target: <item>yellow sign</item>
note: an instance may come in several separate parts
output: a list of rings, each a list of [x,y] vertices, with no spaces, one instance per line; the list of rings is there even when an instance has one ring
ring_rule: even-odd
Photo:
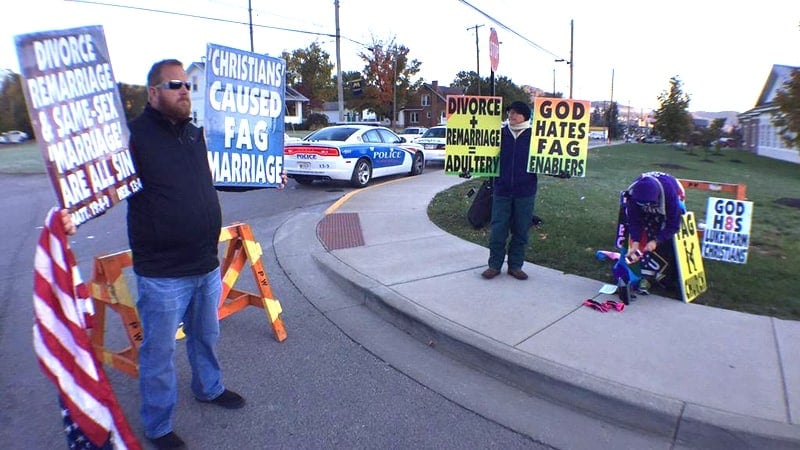
[[[453,175],[483,177],[491,177],[499,175],[499,158],[502,114],[502,97],[476,96],[447,96],[447,121],[445,151],[445,174]]]
[[[673,238],[676,255],[680,286],[683,301],[687,303],[692,301],[698,296],[707,290],[707,283],[702,258],[702,252],[697,234],[696,221],[692,212],[686,212],[681,217],[680,229]]]
[[[568,175],[574,177],[585,177],[586,164],[588,152],[588,142],[590,118],[590,102],[586,101],[549,98],[536,98],[534,104],[532,135],[529,157],[528,172],[552,175]]]

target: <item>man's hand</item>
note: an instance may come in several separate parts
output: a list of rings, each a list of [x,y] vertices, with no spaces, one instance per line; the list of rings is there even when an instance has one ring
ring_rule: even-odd
[[[279,190],[281,190],[285,188],[288,183],[288,177],[286,172],[282,172],[281,175],[281,183],[278,187]]]
[[[67,209],[63,209],[59,211],[64,229],[67,235],[73,235],[77,232],[77,228],[74,223],[72,219],[71,215]]]
[[[650,240],[652,241],[648,241],[644,248],[644,252],[653,252],[657,249],[657,244],[656,240]]]

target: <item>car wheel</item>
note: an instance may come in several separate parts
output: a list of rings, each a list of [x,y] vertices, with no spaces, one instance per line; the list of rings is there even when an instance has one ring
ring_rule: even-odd
[[[355,166],[353,173],[351,177],[351,183],[354,187],[358,188],[362,188],[366,186],[370,182],[372,175],[372,168],[370,162],[366,159],[363,158],[358,160]]]
[[[308,176],[295,176],[294,178],[297,183],[303,185],[311,185],[313,182],[313,178]]]
[[[413,158],[412,167],[410,172],[410,176],[418,175],[422,173],[425,167],[425,163],[424,154],[418,151],[414,154]]]

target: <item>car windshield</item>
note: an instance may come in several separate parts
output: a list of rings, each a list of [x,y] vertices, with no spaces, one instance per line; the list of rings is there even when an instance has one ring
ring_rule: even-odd
[[[354,133],[358,130],[358,128],[346,127],[342,127],[340,128],[327,128],[321,129],[305,137],[304,140],[309,141],[345,141]]]
[[[423,138],[444,138],[446,133],[446,128],[442,127],[440,128],[432,128],[427,131],[422,137]]]

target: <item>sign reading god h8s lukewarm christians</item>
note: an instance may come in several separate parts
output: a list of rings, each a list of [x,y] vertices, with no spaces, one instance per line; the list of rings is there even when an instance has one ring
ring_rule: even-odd
[[[63,30],[42,32],[16,36],[15,40],[22,73],[24,94],[39,147],[43,153],[45,164],[61,206],[69,210],[76,226],[98,216],[114,205],[142,188],[129,151],[129,131],[126,125],[124,111],[111,66],[104,33],[101,25]]]
[[[446,115],[447,119],[445,153],[445,174],[454,174],[462,176],[491,177],[498,175],[498,170],[502,114],[502,97],[474,96],[447,96],[447,106]]]
[[[208,44],[206,62],[205,129],[209,161],[215,185],[226,186],[274,187],[280,186],[283,167],[284,113],[285,95],[285,60],[212,44]]]
[[[532,134],[528,172],[562,176],[567,175],[574,177],[585,177],[586,164],[588,152],[588,134],[590,122],[589,108],[591,102],[585,101],[560,99],[552,98],[536,98],[534,104]]]

